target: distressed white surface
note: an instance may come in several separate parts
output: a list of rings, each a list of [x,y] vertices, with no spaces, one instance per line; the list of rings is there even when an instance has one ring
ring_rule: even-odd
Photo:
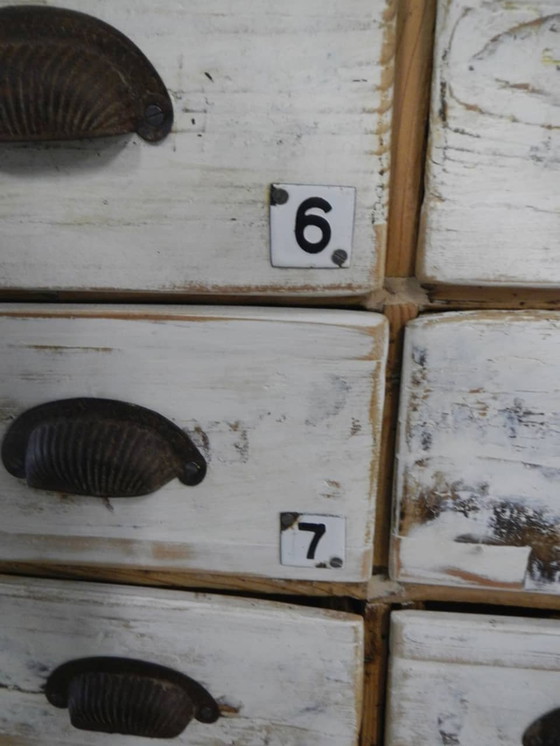
[[[210,462],[205,480],[194,488],[174,480],[150,496],[110,500],[109,506],[98,498],[68,496],[31,489],[0,467],[0,559],[11,559],[190,569],[273,577],[345,581],[366,580],[370,575],[387,331],[384,317],[365,312],[160,306],[4,306],[0,307],[0,438],[13,418],[33,406],[53,400],[81,396],[115,398],[151,408],[187,430]],[[343,568],[292,568],[280,565],[279,536],[280,513],[285,511],[334,514],[346,517],[346,556]]]
[[[175,111],[174,130],[163,143],[152,147],[135,136],[70,144],[2,145],[0,216],[2,239],[0,283],[2,288],[130,290],[203,294],[211,292],[261,294],[286,292],[335,296],[364,293],[382,282],[390,143],[393,11],[389,0],[259,0],[177,0],[171,4],[165,0],[51,0],[47,3],[86,12],[114,25],[142,49],[169,88]],[[270,261],[268,187],[273,182],[349,185],[358,190],[352,267],[335,271],[273,268]]]
[[[363,664],[363,620],[357,616],[278,603],[119,586],[1,578],[0,585],[2,620],[0,631],[0,743],[21,746],[75,746],[153,744],[152,739],[89,733],[71,728],[67,711],[50,706],[41,689],[51,671],[71,659],[101,655],[129,657],[157,663],[183,672],[206,687],[218,703],[234,709],[210,725],[193,721],[173,743],[205,746],[356,746],[359,731]]]
[[[420,253],[419,272],[423,281],[437,283],[560,286],[560,260],[558,252],[560,234],[560,7],[557,0],[494,0],[439,0],[431,116],[431,133],[427,169],[423,246]]]
[[[408,324],[405,340],[397,451],[393,556],[393,576],[402,580],[476,586],[481,585],[560,592],[560,507],[557,500],[560,478],[558,456],[560,449],[560,314],[543,312],[495,312],[442,313],[423,317]]]
[[[560,621],[436,612],[400,611],[392,613],[386,746],[441,746],[448,743],[457,746],[513,746],[522,743],[523,732],[536,719],[560,705]]]

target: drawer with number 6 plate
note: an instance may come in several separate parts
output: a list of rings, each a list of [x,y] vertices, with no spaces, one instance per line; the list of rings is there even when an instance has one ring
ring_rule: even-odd
[[[0,309],[0,415],[3,460],[0,466],[1,561],[212,572],[220,574],[348,582],[365,582],[370,575],[387,334],[386,320],[378,314],[350,311],[153,307],[4,305]]]
[[[399,611],[392,614],[391,623],[386,746],[440,746],[445,743],[466,746],[498,745],[511,746],[552,746],[560,742],[560,620],[436,612]]]
[[[212,0],[119,0],[46,0],[39,8],[6,10],[13,1],[0,4],[0,67],[4,72],[0,102],[3,197],[0,206],[1,249],[0,289],[16,293],[89,293],[102,300],[123,295],[146,298],[162,293],[179,297],[242,296],[359,298],[382,285],[389,171],[395,11],[387,0],[259,0]],[[41,127],[51,123],[45,142],[41,142]]]
[[[265,746],[357,746],[361,711],[364,648],[361,616],[275,602],[89,583],[1,578],[0,583],[1,628],[0,633],[0,743],[22,746],[89,746],[161,743],[149,739],[168,739],[191,746],[214,746],[230,744]]]

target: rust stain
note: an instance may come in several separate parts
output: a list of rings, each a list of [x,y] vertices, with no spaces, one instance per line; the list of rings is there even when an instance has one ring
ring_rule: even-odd
[[[222,704],[218,703],[220,712],[222,716],[226,716],[237,715],[241,712],[241,708],[226,704]]]
[[[455,568],[445,568],[444,573],[450,576],[459,578],[469,583],[494,588],[500,588],[514,590],[523,590],[523,582],[512,582],[494,581],[482,576]]]

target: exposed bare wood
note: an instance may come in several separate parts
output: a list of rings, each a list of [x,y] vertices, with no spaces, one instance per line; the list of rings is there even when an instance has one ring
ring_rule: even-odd
[[[389,304],[394,305],[412,303],[416,304],[421,312],[432,311],[448,311],[486,309],[520,310],[527,309],[560,310],[560,296],[557,290],[531,287],[522,288],[504,287],[433,285],[429,284],[421,285],[415,277],[386,277],[384,289],[368,296],[365,306],[370,310],[382,310]]]
[[[438,602],[450,604],[463,603],[482,604],[486,605],[560,611],[560,597],[556,595],[541,593],[496,590],[494,589],[454,588],[438,585],[403,583],[391,580],[385,574],[372,576],[368,588],[368,599],[373,603],[385,603],[398,606],[419,602]]]
[[[557,289],[535,288],[515,288],[501,287],[495,288],[476,286],[453,286],[441,284],[437,286],[427,285],[425,289],[428,299],[426,309],[441,310],[467,310],[481,308],[510,309],[541,309],[560,310],[560,295]]]
[[[403,0],[399,4],[397,24],[397,48],[395,65],[396,69],[393,109],[392,160],[390,186],[390,198],[386,271],[387,276],[412,276],[414,271],[420,208],[423,191],[423,181],[432,63],[436,0]]]
[[[388,635],[391,606],[384,603],[371,603],[366,606],[364,618],[365,624],[365,656],[364,679],[364,709],[360,742],[360,746],[381,746],[383,739],[386,676],[388,652]]]
[[[404,329],[407,322],[418,315],[420,309],[416,303],[406,303],[386,304],[384,312],[388,319],[390,328],[388,361],[386,371],[386,389],[384,405],[379,487],[376,511],[376,520],[374,546],[374,568],[387,568],[389,547],[389,529],[391,521],[392,490],[394,455],[400,385],[400,377]]]
[[[94,567],[82,565],[67,565],[42,562],[29,563],[13,562],[0,562],[0,573],[61,579],[88,580],[136,585],[143,585],[214,591],[219,590],[230,591],[248,594],[261,594],[317,597],[321,596],[346,597],[365,600],[368,592],[368,583],[344,583],[271,579],[247,575],[233,575],[199,572],[152,570],[140,568]]]

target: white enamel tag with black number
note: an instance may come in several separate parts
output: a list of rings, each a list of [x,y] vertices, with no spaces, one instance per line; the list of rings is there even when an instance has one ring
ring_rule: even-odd
[[[345,553],[345,518],[340,516],[296,513],[286,512],[280,515],[280,532],[281,564],[289,566],[325,568],[337,569],[344,567]]]
[[[330,269],[349,268],[351,259],[356,192],[354,187],[272,184],[270,195],[271,262],[274,267],[295,268],[321,268]]]

